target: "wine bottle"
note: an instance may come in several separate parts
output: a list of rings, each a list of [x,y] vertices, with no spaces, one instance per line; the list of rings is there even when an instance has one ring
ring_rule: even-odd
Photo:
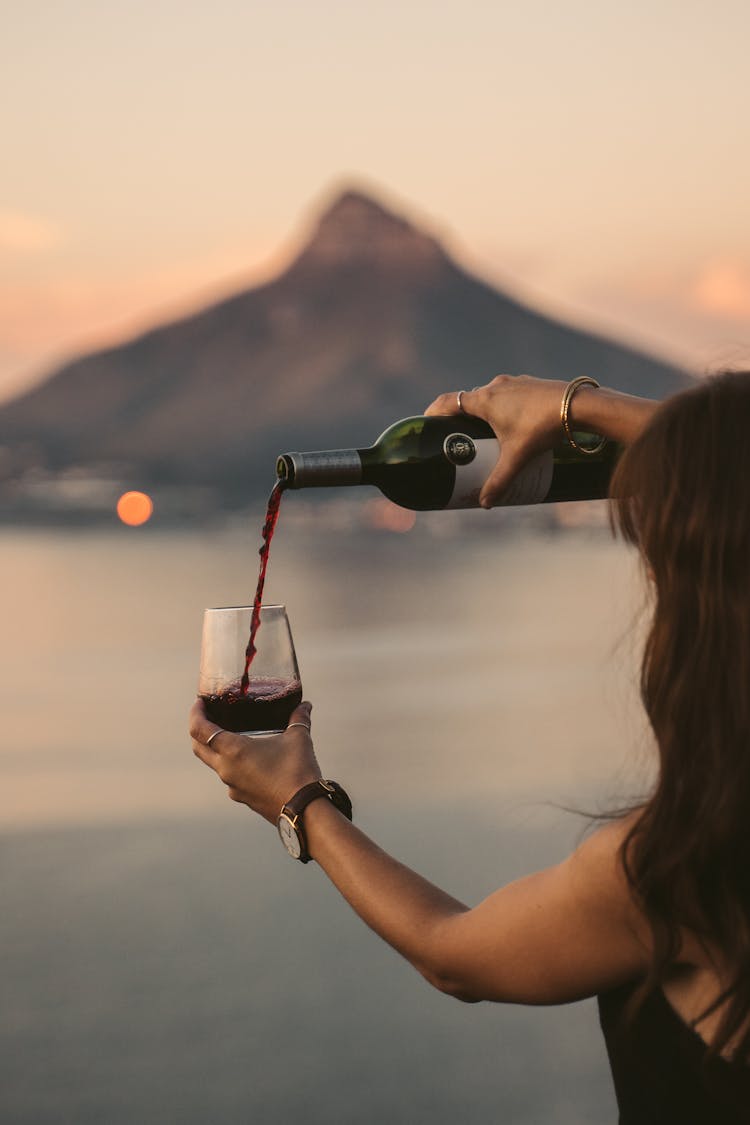
[[[402,507],[418,510],[478,507],[479,494],[499,455],[499,444],[490,426],[480,419],[465,415],[408,417],[390,426],[371,448],[286,453],[277,457],[277,477],[290,489],[368,484],[378,487],[385,496]],[[609,442],[600,453],[588,455],[577,452],[564,442],[532,459],[511,482],[498,503],[508,506],[606,497],[609,480],[619,449]],[[576,440],[584,446],[598,440],[587,434],[576,434]]]

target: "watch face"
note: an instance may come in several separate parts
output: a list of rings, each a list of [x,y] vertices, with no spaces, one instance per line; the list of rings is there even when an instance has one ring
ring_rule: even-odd
[[[280,837],[289,854],[295,859],[299,859],[301,852],[301,846],[299,837],[295,828],[285,814],[282,814],[278,821],[277,826]]]

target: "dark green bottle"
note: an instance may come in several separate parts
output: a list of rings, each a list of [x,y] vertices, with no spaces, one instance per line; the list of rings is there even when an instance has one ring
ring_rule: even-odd
[[[370,448],[281,454],[277,461],[277,476],[291,489],[372,484],[397,505],[414,510],[478,507],[479,492],[498,459],[499,445],[490,425],[474,417],[454,415],[406,418],[390,426]],[[587,455],[576,452],[565,442],[532,460],[511,483],[499,503],[507,506],[606,497],[611,474],[619,451],[617,446],[609,442],[599,454]],[[589,435],[577,434],[575,439],[585,445],[597,441]]]

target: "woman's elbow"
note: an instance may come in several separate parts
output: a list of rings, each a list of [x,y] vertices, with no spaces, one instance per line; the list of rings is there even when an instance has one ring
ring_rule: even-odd
[[[466,982],[458,979],[455,975],[443,973],[433,970],[422,970],[422,974],[430,985],[442,993],[464,1003],[480,1003],[485,998],[471,989]]]
[[[446,995],[465,1003],[477,1003],[487,998],[476,987],[477,982],[471,979],[465,969],[465,961],[456,945],[454,930],[456,917],[446,920],[433,931],[430,941],[423,946],[420,963],[415,965],[431,986]],[[469,912],[465,909],[459,913],[464,914]]]

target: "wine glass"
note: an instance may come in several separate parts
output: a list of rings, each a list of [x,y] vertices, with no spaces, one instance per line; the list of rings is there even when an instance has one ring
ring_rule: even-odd
[[[292,712],[301,702],[302,688],[289,621],[284,605],[262,605],[260,612],[260,623],[255,640],[256,652],[250,665],[247,689],[243,692],[242,683],[253,610],[251,606],[212,608],[204,610],[199,683],[199,694],[204,701],[208,717],[224,729],[251,735],[274,734],[285,730]]]

